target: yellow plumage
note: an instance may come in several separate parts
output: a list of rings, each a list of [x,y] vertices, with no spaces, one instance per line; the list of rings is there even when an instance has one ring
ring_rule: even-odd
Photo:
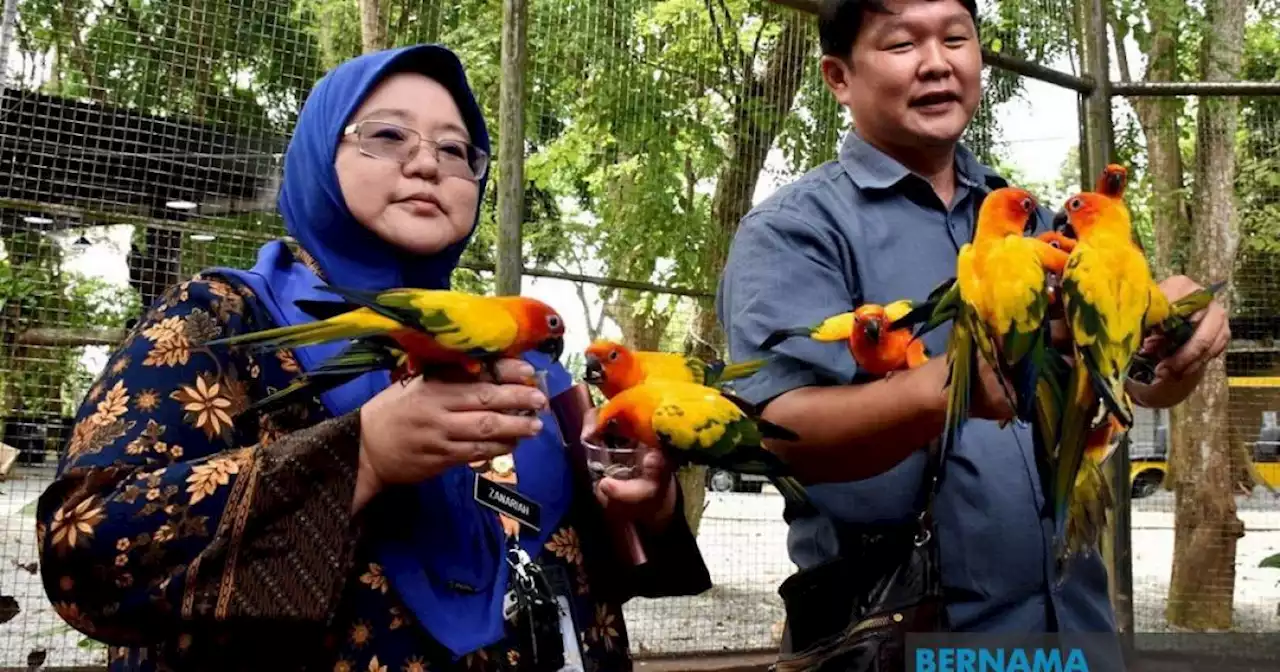
[[[1046,290],[1045,274],[1035,247],[1034,239],[1015,236],[1002,236],[994,240],[980,240],[962,249],[957,264],[957,280],[962,301],[974,308],[992,336],[1003,342],[1010,332],[1031,333],[1038,329],[1042,323],[1047,305],[1044,297]]]
[[[519,331],[519,325],[509,311],[497,309],[496,303],[502,300],[498,297],[486,297],[445,290],[416,290],[401,293],[408,306],[422,314],[422,328],[433,335],[440,344],[446,348],[459,350],[474,349],[497,351],[508,347],[515,339]]]
[[[664,380],[656,384],[650,383],[653,390],[660,393],[652,415],[652,428],[655,433],[665,438],[675,447],[686,450],[710,450],[724,439],[727,426],[731,423],[748,419],[746,414],[737,406],[711,388],[696,384]]]
[[[810,337],[821,342],[834,342],[848,339],[852,332],[854,324],[854,313],[846,312],[825,319],[818,327],[811,332]]]
[[[704,374],[704,365],[681,354],[657,352],[635,351],[634,355],[645,371],[646,379],[653,378],[692,383],[702,383]]]
[[[908,314],[914,307],[914,302],[908,299],[902,299],[892,302],[884,307],[885,315],[890,322],[900,319]],[[852,320],[850,320],[850,329],[852,325]]]

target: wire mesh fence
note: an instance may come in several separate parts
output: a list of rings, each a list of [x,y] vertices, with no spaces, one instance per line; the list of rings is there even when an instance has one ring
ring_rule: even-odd
[[[438,41],[460,53],[497,142],[503,2],[246,0],[234,2],[68,3],[21,0],[14,18],[0,116],[0,398],[7,469],[0,493],[0,608],[17,612],[0,630],[0,666],[101,663],[106,651],[70,628],[45,596],[36,565],[32,511],[71,432],[70,415],[94,387],[113,345],[167,287],[209,266],[249,267],[261,242],[283,234],[275,209],[282,150],[306,90],[329,67],[371,45]],[[552,303],[568,321],[568,368],[580,374],[582,348],[597,337],[619,338],[637,347],[724,355],[711,299],[733,229],[750,206],[807,170],[833,158],[849,122],[821,80],[815,24],[810,14],[760,0],[531,0],[528,4],[523,237],[525,265],[547,272],[525,275],[523,291]],[[1200,137],[1196,98],[1115,100],[1117,158],[1133,167],[1129,199],[1150,257],[1166,272],[1200,273],[1206,245],[1196,234],[1216,173],[1197,169],[1214,151],[1234,157],[1233,193],[1238,223],[1231,302],[1234,337],[1222,383],[1230,398],[1225,426],[1212,428],[1245,458],[1231,465],[1263,482],[1232,497],[1245,536],[1213,535],[1208,544],[1235,543],[1235,576],[1215,578],[1207,592],[1232,596],[1235,628],[1277,632],[1277,571],[1258,564],[1280,548],[1280,503],[1266,486],[1280,488],[1277,416],[1280,411],[1280,286],[1280,98],[1238,98],[1239,124],[1229,137]],[[694,598],[631,601],[624,612],[637,654],[776,648],[783,614],[776,587],[795,569],[787,557],[781,498],[758,482],[724,473],[700,473],[691,508],[700,512],[698,538],[716,587]],[[986,68],[984,103],[964,140],[983,160],[1053,204],[1081,183],[1076,94],[996,68]],[[1137,631],[1166,630],[1175,554],[1175,494],[1166,490],[1170,443],[1182,434],[1174,414],[1144,412],[1132,434],[1134,599]],[[980,2],[985,47],[1077,74],[1086,2]],[[494,286],[497,189],[488,189],[480,227],[454,282],[482,292]],[[1274,24],[1264,16],[1250,20],[1243,78],[1271,79],[1280,68]],[[623,280],[605,284],[564,279],[585,276]]]

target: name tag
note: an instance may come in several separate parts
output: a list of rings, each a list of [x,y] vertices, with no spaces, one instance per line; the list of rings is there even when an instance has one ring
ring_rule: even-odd
[[[477,475],[475,479],[474,497],[477,503],[509,517],[535,532],[540,531],[540,505],[512,489]]]

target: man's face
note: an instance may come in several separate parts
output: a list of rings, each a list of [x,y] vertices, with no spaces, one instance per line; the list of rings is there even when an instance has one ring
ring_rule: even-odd
[[[887,0],[883,3],[891,13],[866,12],[858,35],[847,60],[824,57],[823,72],[838,101],[850,109],[859,132],[868,139],[890,145],[925,148],[956,144],[980,102],[982,58],[973,19],[957,0]]]

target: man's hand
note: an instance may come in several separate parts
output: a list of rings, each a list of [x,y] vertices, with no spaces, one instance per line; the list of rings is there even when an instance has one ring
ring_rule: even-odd
[[[1225,351],[1230,339],[1230,331],[1226,310],[1215,300],[1207,308],[1189,317],[1196,328],[1191,338],[1173,354],[1159,362],[1155,369],[1155,380],[1148,386],[1129,381],[1129,391],[1138,404],[1152,408],[1166,408],[1181,403],[1202,380],[1205,364]],[[1171,302],[1202,288],[1187,276],[1178,275],[1166,279],[1159,284],[1160,289]],[[1142,352],[1158,351],[1163,344],[1163,336],[1153,335],[1144,340]]]

